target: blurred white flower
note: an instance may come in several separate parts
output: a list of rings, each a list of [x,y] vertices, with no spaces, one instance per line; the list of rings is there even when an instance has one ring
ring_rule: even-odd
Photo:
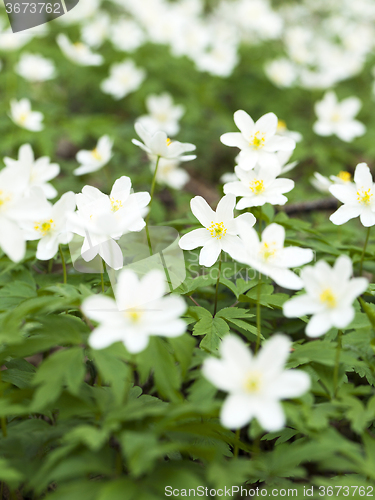
[[[30,131],[36,132],[43,130],[44,126],[42,123],[44,117],[41,112],[32,111],[30,102],[28,98],[23,98],[18,101],[14,99],[11,100],[10,105],[10,112],[9,116],[15,124]]]
[[[160,130],[165,132],[171,136],[176,135],[179,131],[180,127],[178,122],[185,112],[185,108],[181,105],[175,105],[172,96],[166,92],[162,94],[158,95],[153,94],[148,96],[146,100],[146,107],[149,115],[144,115],[138,118],[137,122],[141,124],[150,134],[153,134]]]
[[[207,72],[213,75],[221,77],[228,77],[231,75],[239,60],[237,43],[229,43],[216,41],[208,50],[195,54],[193,58],[198,70]]]
[[[160,158],[158,166],[158,170],[156,176],[156,180],[158,183],[165,184],[171,188],[179,190],[189,181],[190,177],[188,173],[183,168],[179,168],[180,162],[178,159],[170,159]],[[150,168],[151,172],[154,172],[156,166],[155,162],[150,162]]]
[[[364,135],[366,128],[362,123],[354,119],[361,107],[361,101],[356,97],[349,97],[338,103],[336,95],[333,91],[325,93],[322,101],[315,104],[315,110],[318,120],[313,126],[314,132],[321,136],[326,136],[335,135],[340,139],[346,142],[350,142],[355,138]]]
[[[99,11],[95,18],[91,19],[84,24],[81,28],[81,37],[84,43],[93,48],[96,49],[100,47],[109,35],[111,28],[111,20],[109,15],[103,11]]]
[[[110,137],[106,135],[101,137],[98,141],[97,145],[94,149],[90,151],[86,150],[82,150],[77,153],[76,158],[80,165],[81,166],[73,171],[73,174],[78,176],[97,171],[107,164],[112,157],[112,152],[113,140],[109,138]]]
[[[108,297],[95,295],[85,299],[82,305],[82,309],[85,315],[100,324],[92,332],[88,341],[90,346],[95,349],[103,349],[116,342],[122,342],[130,353],[137,353],[143,351],[148,345],[150,336],[178,337],[186,332],[186,322],[179,317],[186,311],[186,304],[182,298],[175,295],[163,296],[166,292],[166,285],[165,276],[161,270],[152,270],[139,280],[134,270],[126,269],[120,272],[115,292],[116,301]]]
[[[241,132],[229,133],[223,134],[220,138],[221,142],[227,146],[238,147],[241,151],[239,156],[241,160],[241,167],[245,170],[252,170],[258,162],[261,166],[275,166],[279,165],[277,157],[275,154],[278,151],[292,151],[295,147],[295,141],[288,137],[283,137],[276,134],[278,123],[277,116],[273,113],[268,113],[262,117],[255,123],[249,115],[243,110],[239,110],[234,113],[234,121]]]
[[[136,132],[143,142],[136,139],[132,139],[133,144],[137,145],[149,155],[150,159],[154,159],[158,157],[166,159],[177,159],[180,161],[189,161],[195,159],[197,155],[190,155],[182,156],[187,152],[195,151],[196,146],[190,143],[182,143],[178,141],[171,141],[171,140],[164,131],[159,131],[154,134],[150,134],[140,123],[136,122],[135,127]]]
[[[309,249],[292,246],[284,248],[285,234],[285,229],[279,224],[273,223],[266,227],[262,233],[260,241],[256,230],[245,225],[239,222],[239,235],[241,240],[242,246],[237,248],[236,253],[231,256],[239,262],[247,264],[259,272],[268,276],[280,286],[290,289],[297,290],[302,288],[304,282],[289,268],[299,267],[311,261],[314,256],[313,251]]]
[[[54,257],[58,250],[59,244],[65,244],[70,242],[73,237],[73,233],[67,231],[67,219],[68,213],[72,214],[76,208],[75,195],[73,192],[67,192],[53,205],[46,201],[44,212],[37,220],[24,222],[21,224],[26,240],[40,240],[37,247],[36,258],[40,260],[48,260]]]
[[[52,79],[56,76],[55,66],[52,60],[44,58],[43,56],[39,54],[23,53],[20,59],[15,68],[16,73],[27,80],[34,82],[40,82]]]
[[[199,196],[194,197],[190,203],[191,209],[194,215],[204,227],[204,228],[194,230],[182,236],[179,242],[179,246],[184,250],[191,250],[199,247],[203,247],[199,256],[199,264],[209,267],[215,264],[222,250],[232,256],[238,253],[238,247],[242,247],[242,243],[237,235],[239,234],[238,223],[244,220],[248,229],[252,228],[256,221],[255,217],[250,213],[246,213],[234,218],[233,214],[235,203],[235,197],[231,195],[226,195],[218,203],[215,213],[203,198]]]
[[[334,267],[330,267],[325,261],[321,260],[313,266],[308,266],[301,270],[301,279],[307,293],[293,298],[286,302],[283,307],[283,312],[286,317],[302,317],[309,313],[313,315],[306,328],[306,334],[310,337],[317,337],[323,335],[332,327],[340,329],[346,328],[354,318],[355,313],[353,305],[354,300],[368,288],[368,280],[364,278],[352,278],[352,261],[347,255],[341,255],[335,262]]]
[[[0,51],[9,52],[16,51],[24,46],[33,39],[34,35],[30,30],[14,33],[9,25],[9,21],[3,16],[0,20]]]
[[[285,58],[281,58],[271,61],[267,62],[264,67],[265,72],[267,76],[272,83],[278,87],[282,88],[287,87],[291,87],[295,82],[297,78],[297,72],[296,67],[289,59]]]
[[[203,374],[216,388],[229,393],[222,406],[220,417],[221,424],[230,429],[238,429],[250,422],[253,418],[257,419],[262,428],[270,432],[278,430],[285,426],[285,416],[279,400],[300,397],[310,388],[310,376],[302,370],[285,370],[284,367],[289,355],[292,344],[286,336],[281,334],[276,334],[266,341],[258,354],[254,356],[243,341],[235,335],[229,335],[225,336],[220,346],[221,359],[210,357],[205,360],[202,367]]]
[[[111,26],[110,39],[115,49],[129,53],[133,52],[141,46],[145,41],[145,35],[143,31],[140,27],[135,21],[128,19],[121,19],[115,21]]]
[[[354,182],[348,182],[344,184],[340,184],[336,183],[329,188],[330,193],[336,198],[344,204],[339,209],[330,216],[330,221],[337,225],[341,225],[353,218],[360,217],[360,221],[365,227],[369,227],[375,225],[375,187],[370,170],[366,163],[361,163],[356,166],[354,177]]]
[[[352,177],[350,173],[346,171],[340,171],[337,176],[331,175],[330,174],[329,178],[317,172],[315,172],[313,177],[310,180],[311,184],[319,191],[325,193],[330,193],[330,187],[335,184],[342,184],[351,183]]]
[[[30,144],[25,144],[20,147],[17,160],[6,157],[3,160],[6,166],[11,168],[16,167],[22,167],[22,176],[27,180],[27,184],[25,188],[25,193],[27,196],[30,192],[30,188],[35,187],[41,188],[48,200],[58,195],[56,189],[48,182],[60,174],[60,166],[56,163],[50,163],[50,158],[45,156],[35,160],[34,153]]]
[[[102,64],[104,60],[102,55],[93,53],[88,46],[81,42],[72,43],[66,35],[60,32],[56,39],[58,45],[65,56],[72,62],[78,65],[83,66],[98,66]]]
[[[128,59],[120,63],[113,64],[110,68],[110,73],[108,78],[101,82],[101,90],[105,93],[110,95],[117,100],[121,99],[130,93],[138,89],[144,80],[146,76],[145,70],[137,67],[133,61]]]

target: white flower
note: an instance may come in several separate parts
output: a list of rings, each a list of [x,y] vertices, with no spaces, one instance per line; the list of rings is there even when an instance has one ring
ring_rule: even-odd
[[[21,57],[15,68],[15,72],[22,77],[29,81],[34,82],[41,82],[55,78],[56,75],[55,66],[52,60],[44,58],[41,54],[37,54],[23,53]]]
[[[267,166],[269,165],[278,166],[278,160],[275,154],[278,151],[289,151],[295,149],[295,141],[288,137],[283,137],[276,134],[278,123],[278,119],[274,113],[268,113],[262,117],[255,123],[249,115],[243,110],[239,110],[234,113],[234,121],[241,132],[229,133],[223,134],[220,138],[221,142],[226,145],[240,148],[241,165],[243,169],[250,170],[254,168],[257,163]]]
[[[279,165],[270,165],[257,167],[253,170],[247,171],[239,166],[235,166],[235,172],[239,180],[234,182],[230,182],[224,185],[224,193],[242,197],[235,207],[239,210],[249,207],[257,206],[261,206],[266,203],[270,203],[274,205],[282,205],[286,203],[287,199],[282,193],[290,192],[294,187],[294,181],[282,178],[277,178],[281,169]]]
[[[77,153],[76,158],[80,165],[81,166],[73,171],[73,174],[78,176],[97,171],[108,163],[112,156],[112,151],[113,141],[108,137],[110,136],[105,135],[100,138],[97,145],[94,149],[90,151],[86,150],[82,150]]]
[[[57,176],[60,171],[60,166],[56,163],[50,163],[49,157],[41,157],[35,160],[34,153],[30,144],[25,144],[20,147],[17,160],[6,157],[3,160],[6,166],[13,167],[21,167],[22,175],[27,181],[24,194],[27,195],[32,187],[40,187],[48,200],[58,195],[56,189],[48,182]]]
[[[301,317],[307,314],[313,314],[306,328],[306,334],[311,337],[317,337],[323,335],[332,327],[340,329],[346,328],[354,318],[355,312],[353,306],[353,301],[367,289],[368,283],[367,278],[352,278],[352,260],[345,255],[341,255],[336,261],[332,269],[324,260],[317,262],[315,266],[307,266],[301,272],[301,278],[307,293],[293,298],[283,305],[283,314],[288,317]]]
[[[10,103],[10,107],[11,107],[9,116],[15,124],[21,127],[34,132],[41,131],[44,127],[42,123],[41,123],[44,117],[41,112],[32,111],[30,102],[28,98],[24,98],[18,101],[13,98]]]
[[[201,71],[205,71],[213,75],[221,77],[228,77],[231,75],[239,60],[237,43],[229,43],[220,40],[215,42],[209,50],[195,54],[193,58],[195,62],[197,69]]]
[[[37,188],[30,189],[30,195],[26,197],[24,194],[28,186],[28,178],[24,174],[23,169],[20,165],[12,167],[6,167],[0,171],[0,246],[5,253],[12,261],[17,262],[21,261],[25,257],[26,246],[24,234],[20,227],[20,223],[36,218],[43,215],[45,199],[42,192]]]
[[[137,67],[132,60],[127,59],[121,63],[113,64],[110,68],[110,76],[101,83],[101,90],[105,93],[110,95],[117,100],[121,99],[130,93],[138,89],[144,80],[146,75],[145,70]]]
[[[102,64],[104,60],[100,54],[96,54],[92,52],[88,46],[81,42],[72,43],[69,39],[65,34],[60,33],[57,37],[56,40],[61,50],[66,57],[72,62],[78,65],[85,66],[98,66]]]
[[[146,107],[149,114],[139,117],[137,121],[139,123],[151,134],[153,134],[160,130],[165,132],[169,135],[172,136],[178,133],[180,128],[178,122],[185,112],[183,105],[175,105],[171,96],[167,92],[160,95],[151,95],[146,98]]]
[[[112,24],[111,29],[110,39],[115,49],[122,51],[129,52],[133,52],[141,46],[145,41],[145,37],[144,33],[140,27],[137,23],[131,20],[125,19],[121,19]]]
[[[82,308],[85,315],[99,323],[98,327],[94,329],[89,338],[89,345],[95,349],[102,349],[116,342],[121,341],[130,353],[137,353],[143,351],[148,345],[150,336],[178,337],[186,331],[186,323],[179,317],[186,311],[186,304],[181,297],[172,295],[163,297],[166,291],[165,275],[159,270],[151,270],[140,281],[135,272],[129,269],[125,269],[120,273],[115,292],[116,301],[108,297],[100,296],[92,296],[83,301]]]
[[[291,87],[295,82],[297,78],[297,71],[295,66],[289,59],[285,58],[280,58],[266,63],[264,68],[267,76],[272,83],[278,87],[282,88],[287,87]]]
[[[111,21],[110,17],[106,12],[100,11],[95,18],[88,21],[87,24],[83,25],[81,29],[81,37],[84,43],[85,43],[91,47],[96,48],[100,47],[108,36],[111,28]]]
[[[330,91],[325,94],[323,100],[316,103],[315,110],[318,120],[313,126],[314,132],[321,136],[326,136],[335,135],[342,140],[346,142],[350,142],[355,138],[363,135],[366,131],[366,127],[360,122],[354,119],[358,112],[361,106],[361,101],[356,97],[350,97],[345,99],[339,103],[334,92]]]
[[[262,233],[260,242],[257,232],[254,229],[239,223],[239,235],[241,240],[242,246],[236,249],[233,258],[239,262],[247,264],[259,272],[268,276],[280,286],[290,289],[301,289],[303,285],[302,280],[294,273],[289,269],[303,265],[309,262],[314,258],[313,250],[292,246],[284,248],[285,234],[285,229],[280,225],[273,223],[266,227]]]
[[[190,179],[190,177],[186,170],[179,168],[180,162],[176,159],[170,159],[160,158],[158,166],[158,170],[156,176],[156,181],[162,184],[169,186],[174,189],[180,190]],[[155,162],[150,162],[150,168],[151,172],[154,172],[156,166]]]
[[[330,187],[329,190],[333,196],[344,204],[339,209],[330,216],[330,221],[337,225],[341,225],[353,218],[360,217],[360,221],[365,227],[369,227],[375,224],[375,187],[370,170],[366,163],[361,163],[356,166],[354,177],[354,183],[350,182],[341,185],[337,184]]]
[[[284,367],[289,355],[292,344],[286,336],[281,334],[276,334],[266,341],[258,354],[254,356],[241,339],[233,335],[225,336],[220,347],[221,359],[210,357],[204,361],[202,368],[203,375],[215,386],[219,389],[229,393],[221,409],[220,420],[223,426],[230,429],[239,429],[255,418],[266,431],[275,431],[281,429],[285,424],[285,416],[279,400],[301,397],[310,388],[310,379],[308,374],[301,370],[285,370]]]
[[[237,254],[242,244],[238,236],[239,232],[238,222],[244,221],[249,231],[256,221],[252,214],[246,213],[234,218],[233,212],[235,203],[235,197],[231,195],[227,195],[220,200],[215,213],[201,196],[196,196],[190,201],[191,209],[194,215],[204,227],[204,228],[194,230],[182,236],[179,242],[179,246],[184,250],[191,250],[203,246],[199,256],[199,264],[210,268],[216,261],[222,249],[230,255]]]
[[[350,183],[352,178],[350,173],[346,171],[340,171],[337,176],[331,175],[330,174],[329,178],[315,171],[313,178],[310,179],[311,184],[319,191],[325,193],[330,193],[330,187],[335,184],[345,184]]]
[[[24,230],[25,240],[40,240],[37,247],[36,258],[40,260],[48,260],[54,257],[57,253],[59,244],[65,244],[70,242],[74,235],[67,231],[67,213],[73,213],[76,207],[75,196],[74,192],[66,192],[54,206],[46,200],[44,215],[36,220],[26,222],[20,225]]]
[[[168,159],[177,159],[180,161],[189,161],[195,159],[196,155],[189,155],[183,156],[184,153],[193,151],[196,149],[195,145],[188,143],[182,143],[178,141],[171,141],[165,132],[159,131],[152,135],[146,130],[143,127],[140,123],[136,122],[135,125],[135,130],[143,142],[136,139],[132,139],[133,144],[137,145],[147,153],[153,159],[157,157]]]
[[[86,262],[90,261],[99,254],[108,265],[114,269],[120,269],[123,265],[123,256],[119,246],[115,240],[130,231],[141,231],[145,225],[143,218],[147,212],[146,208],[150,200],[150,196],[148,192],[131,193],[131,181],[129,177],[124,176],[116,180],[109,196],[104,194],[99,190],[91,186],[85,186],[80,194],[76,195],[76,201],[78,210],[71,219],[72,224],[70,230],[84,237],[81,253],[82,257]]]

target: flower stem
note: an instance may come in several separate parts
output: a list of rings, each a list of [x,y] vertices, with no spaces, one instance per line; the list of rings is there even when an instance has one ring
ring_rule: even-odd
[[[338,388],[338,377],[339,373],[340,357],[342,345],[341,338],[342,340],[342,331],[338,329],[337,341],[336,356],[334,370],[333,378],[334,392],[334,396],[336,399]]]
[[[59,251],[62,263],[63,271],[63,283],[66,284],[67,282],[67,274],[66,265],[62,249],[61,245],[59,245]]]
[[[160,158],[160,156],[158,156],[156,162],[155,168],[151,184],[150,199],[149,207],[149,211],[147,215],[145,220],[146,224],[146,233],[150,255],[153,255],[152,247],[151,242],[148,225],[149,223],[149,219],[151,212],[151,208],[156,182],[156,177],[158,169]]]
[[[368,227],[366,238],[362,253],[360,263],[360,271],[359,269],[360,275],[362,275],[363,269],[363,263],[366,250],[369,239],[370,231],[371,227],[372,226]]]
[[[257,301],[256,314],[257,334],[257,338],[255,350],[255,355],[258,351],[260,346],[261,332],[261,309],[260,302],[262,283],[261,278],[262,274],[259,274],[259,280],[257,294]]]
[[[217,307],[218,295],[219,284],[221,273],[222,256],[222,252],[220,252],[219,259],[218,275],[216,284],[215,299],[214,311],[213,316],[215,316],[217,311]]]
[[[235,443],[234,448],[233,457],[236,458],[238,457],[239,449],[240,430],[239,428],[238,428],[235,433]]]

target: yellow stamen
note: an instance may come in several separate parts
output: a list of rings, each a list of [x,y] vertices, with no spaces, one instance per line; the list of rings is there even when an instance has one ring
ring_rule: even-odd
[[[261,387],[262,377],[262,376],[260,372],[255,371],[249,373],[246,378],[244,385],[246,392],[254,394],[259,392]]]
[[[136,323],[139,322],[142,316],[142,311],[140,310],[129,310],[124,312],[124,316],[129,319],[132,323]]]
[[[255,179],[249,183],[249,187],[251,191],[255,194],[259,194],[263,192],[264,190],[264,185],[263,180],[259,180]]]
[[[323,290],[320,295],[319,297],[321,302],[325,304],[330,308],[334,308],[336,306],[337,302],[336,297],[330,288],[326,288],[328,289]]]
[[[206,229],[211,233],[211,237],[215,238],[220,239],[226,234],[227,230],[224,226],[224,223],[222,222],[218,223],[214,223],[213,220],[211,226]]]
[[[167,146],[169,146],[172,142],[170,138],[167,138],[166,141]]]
[[[264,241],[261,251],[262,255],[264,259],[264,260],[268,260],[271,257],[275,255],[276,251],[276,243],[274,242],[269,244],[265,242]]]
[[[22,113],[19,117],[19,121],[20,123],[24,123],[27,119],[28,117],[28,113]]]
[[[99,152],[97,148],[96,148],[91,151],[92,156],[97,160],[100,161],[102,160],[102,157]]]
[[[116,212],[121,208],[123,207],[122,202],[111,197],[110,199],[111,207],[112,212]]]
[[[39,222],[35,222],[34,227],[34,229],[42,234],[42,236],[46,236],[55,226],[53,219],[48,220],[50,221]]]
[[[349,172],[345,171],[340,171],[338,175],[336,176],[340,179],[345,182],[347,182],[351,181],[351,174]]]
[[[260,149],[264,146],[265,140],[265,134],[258,131],[250,138],[249,145],[253,147],[254,150]]]
[[[283,131],[287,130],[287,126],[285,121],[279,119],[278,122],[277,127],[277,131],[280,132],[285,132]]]
[[[366,190],[362,188],[362,189],[357,191],[357,201],[362,204],[368,205],[372,202],[371,201],[373,194],[371,188],[370,188]]]

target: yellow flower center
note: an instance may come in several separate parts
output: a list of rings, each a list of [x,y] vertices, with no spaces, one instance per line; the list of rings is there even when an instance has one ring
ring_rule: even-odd
[[[331,116],[331,121],[336,122],[342,121],[340,120],[342,119],[340,113],[336,112]]]
[[[264,146],[265,140],[265,134],[258,131],[250,138],[249,145],[253,147],[254,150],[260,149]]]
[[[0,192],[0,208],[6,204],[11,198],[10,196],[5,194],[1,189]]]
[[[85,47],[85,45],[84,44],[80,42],[77,42],[73,44],[76,49],[80,51],[84,49]]]
[[[128,310],[124,312],[124,314],[125,318],[129,319],[132,323],[138,323],[140,320],[142,316],[142,311],[133,309],[134,310]]]
[[[28,113],[23,113],[21,114],[20,114],[19,118],[19,122],[22,123],[23,123],[27,120],[28,116]]]
[[[116,212],[121,208],[123,207],[122,202],[111,197],[110,199],[111,207],[112,212]]]
[[[166,141],[167,146],[169,146],[172,142],[170,138],[167,138]]]
[[[321,302],[328,306],[329,308],[333,308],[336,306],[337,302],[336,297],[330,288],[326,288],[328,289],[323,290],[320,295],[319,297]]]
[[[40,222],[35,222],[34,227],[34,229],[42,234],[42,236],[46,236],[55,226],[53,219],[48,220],[50,221]]]
[[[338,175],[336,176],[340,179],[345,182],[347,182],[351,181],[351,174],[349,172],[345,171],[340,171]]]
[[[362,188],[363,189],[358,190],[357,193],[357,198],[358,202],[362,204],[368,205],[372,202],[371,201],[373,194],[371,188],[370,188],[366,190]]]
[[[287,126],[285,121],[283,120],[278,120],[277,129],[278,132],[285,132],[283,131],[287,130]]]
[[[225,227],[223,222],[215,223],[214,224],[213,220],[211,226],[206,229],[211,233],[211,237],[215,238],[220,239],[226,234],[227,230]]]
[[[249,183],[249,187],[252,192],[257,195],[262,193],[264,190],[264,185],[263,180],[259,180],[255,179]]]
[[[97,160],[100,161],[102,160],[102,157],[99,152],[97,148],[96,148],[91,151],[92,156]]]
[[[244,384],[245,391],[252,394],[259,393],[261,388],[262,380],[262,376],[260,372],[256,371],[253,371],[247,374]]]
[[[264,260],[268,260],[269,258],[274,256],[276,252],[276,244],[275,242],[269,243],[264,242],[261,249],[261,253],[263,257]]]

